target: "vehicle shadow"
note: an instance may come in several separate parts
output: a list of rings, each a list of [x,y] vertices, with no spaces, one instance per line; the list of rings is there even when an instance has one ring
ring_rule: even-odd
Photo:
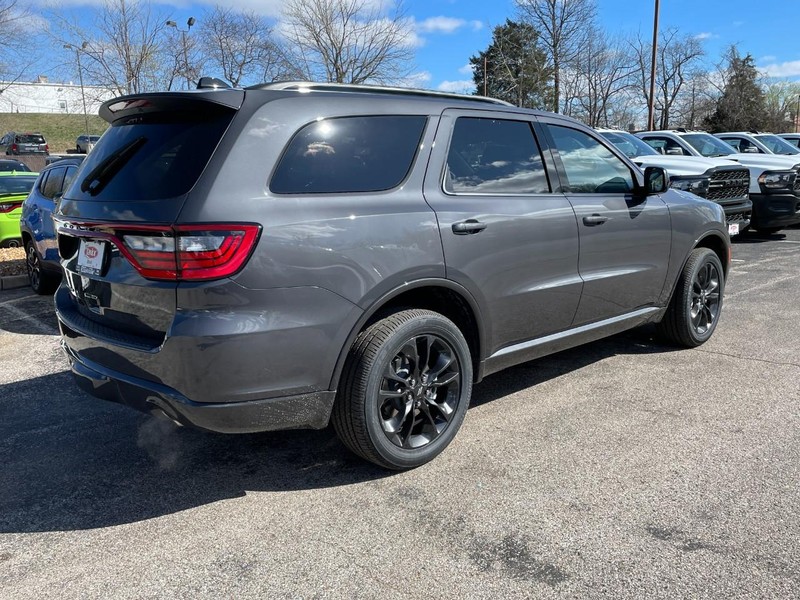
[[[754,232],[748,231],[743,234],[734,236],[731,238],[731,242],[736,245],[768,243],[785,239],[786,235],[780,232],[772,234],[769,234],[761,232]]]
[[[138,522],[254,492],[278,492],[335,487],[378,480],[393,475],[352,455],[338,442],[331,428],[319,431],[295,431],[240,435],[223,435],[176,427],[171,422],[138,413],[125,407],[93,399],[76,388],[68,371],[0,386],[0,511],[0,533],[82,530]],[[568,351],[494,375],[475,388],[474,407],[615,355],[660,352],[668,349],[652,344],[646,328]]]

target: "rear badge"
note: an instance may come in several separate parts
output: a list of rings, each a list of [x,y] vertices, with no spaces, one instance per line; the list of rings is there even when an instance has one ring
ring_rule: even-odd
[[[105,248],[105,244],[101,242],[81,240],[77,261],[76,272],[87,275],[100,275],[102,270]]]

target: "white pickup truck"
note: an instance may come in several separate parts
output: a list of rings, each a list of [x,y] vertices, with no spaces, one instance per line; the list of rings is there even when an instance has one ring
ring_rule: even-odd
[[[658,151],[668,156],[689,156],[711,158],[721,158],[736,162],[747,168],[750,173],[749,195],[753,205],[751,227],[766,233],[774,233],[784,228],[800,223],[800,156],[783,156],[767,154],[741,153],[724,141],[706,132],[678,130],[667,130],[642,132],[635,134]]]
[[[625,131],[608,129],[597,129],[601,134],[640,167],[657,166],[666,169],[669,174],[671,187],[693,193],[699,196],[716,202],[722,206],[725,212],[730,235],[736,235],[750,224],[752,208],[752,203],[749,197],[750,175],[749,170],[736,162],[718,158],[708,158],[692,156],[663,154],[658,152],[638,137]]]

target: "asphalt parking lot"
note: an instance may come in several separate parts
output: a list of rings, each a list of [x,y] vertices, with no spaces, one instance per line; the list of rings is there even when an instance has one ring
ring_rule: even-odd
[[[713,339],[699,349],[679,351],[660,345],[646,328],[533,362],[493,376],[477,387],[465,424],[451,447],[431,464],[408,473],[390,474],[350,456],[330,430],[230,436],[191,431],[82,394],[73,385],[59,346],[50,298],[36,297],[26,289],[0,292],[0,594],[4,598],[173,598],[360,597],[797,598],[800,591],[800,228],[770,237],[745,236],[736,241],[722,320]]]

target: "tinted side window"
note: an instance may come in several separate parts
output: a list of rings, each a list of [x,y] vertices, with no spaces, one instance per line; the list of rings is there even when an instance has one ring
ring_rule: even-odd
[[[529,122],[483,118],[461,117],[456,120],[448,154],[444,190],[449,193],[514,194],[550,193],[550,188],[540,152]]]
[[[66,174],[63,183],[59,192],[63,193],[63,191],[67,188],[74,178],[77,171],[77,167],[73,166],[69,166],[71,167],[67,167]]]
[[[43,196],[50,199],[54,198],[56,194],[61,192],[64,177],[66,169],[64,168],[55,168],[50,171],[46,181],[43,184],[41,191]]]
[[[633,190],[632,174],[627,165],[593,137],[581,131],[565,127],[548,125],[566,173],[571,193],[626,193]]]
[[[281,194],[314,193],[373,192],[392,189],[401,183],[409,172],[418,149],[427,118],[423,116],[360,116],[328,119],[308,124],[296,133],[282,156],[271,181],[270,191]]]

